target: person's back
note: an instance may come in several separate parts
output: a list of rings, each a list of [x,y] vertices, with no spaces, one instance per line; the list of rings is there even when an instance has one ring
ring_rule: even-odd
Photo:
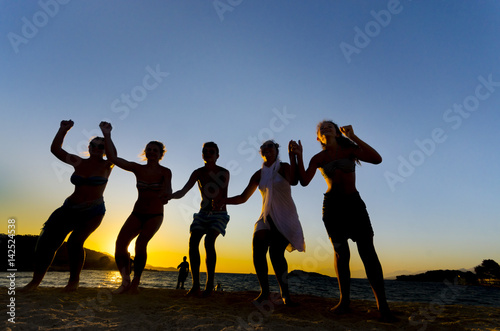
[[[189,272],[189,264],[188,262],[184,260],[177,268],[178,269],[180,274],[186,274],[186,276]]]
[[[186,260],[187,258],[185,255],[183,258],[183,262],[180,263],[177,268],[179,270],[177,286],[176,285],[176,289],[184,289],[184,283],[188,275],[189,271],[189,264]]]

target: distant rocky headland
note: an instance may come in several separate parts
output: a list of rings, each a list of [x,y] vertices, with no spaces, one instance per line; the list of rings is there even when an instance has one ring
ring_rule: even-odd
[[[300,270],[294,270],[290,272],[289,271],[288,277],[306,278],[309,277],[323,277],[330,278],[330,276],[325,275],[313,272],[308,272]]]
[[[437,282],[442,282],[447,281],[451,283],[465,285],[483,285],[500,286],[500,265],[493,260],[483,260],[482,263],[474,268],[475,272],[458,270],[434,270],[423,273],[412,275],[401,275],[396,277],[396,280],[401,281]]]
[[[428,272],[412,275],[401,275],[396,277],[396,280],[401,281],[408,281],[431,282],[439,282],[448,281],[452,283],[456,282],[460,283],[469,284],[478,284],[477,275],[470,271],[465,272],[458,270],[433,270]]]

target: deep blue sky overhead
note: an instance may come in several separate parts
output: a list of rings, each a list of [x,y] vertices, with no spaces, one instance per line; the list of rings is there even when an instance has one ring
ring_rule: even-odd
[[[498,210],[500,158],[496,144],[500,141],[500,49],[498,40],[500,5],[497,1],[228,1],[69,1],[43,0],[24,2],[0,1],[0,92],[2,156],[0,163],[0,214],[7,230],[7,220],[15,217],[18,234],[38,234],[42,224],[73,190],[69,180],[72,171],[50,154],[49,146],[63,118],[76,121],[63,146],[68,152],[84,152],[91,136],[99,134],[98,125],[103,119],[112,122],[114,140],[120,157],[139,162],[138,156],[149,140],[163,141],[168,151],[162,163],[173,171],[173,190],[182,188],[193,169],[202,166],[201,147],[205,141],[215,141],[220,147],[219,164],[231,170],[230,195],[241,193],[253,173],[262,165],[255,146],[272,137],[282,145],[281,158],[287,162],[286,145],[290,139],[302,140],[306,162],[321,149],[315,134],[317,122],[328,118],[342,125],[351,124],[359,137],[379,151],[384,161],[379,165],[364,164],[357,168],[358,188],[367,205],[375,232],[375,243],[386,275],[435,269],[473,268],[484,259],[500,260],[500,219]],[[307,253],[286,253],[291,268],[333,274],[333,252],[321,220],[321,204],[326,185],[319,172],[308,187],[295,186],[292,190],[305,235]],[[191,215],[198,209],[199,195],[195,187],[183,199],[170,202],[165,208],[165,222],[150,244],[148,264],[175,267],[187,252]],[[218,239],[218,271],[251,272],[251,235],[262,204],[258,191],[245,205],[228,207],[231,217],[226,236]],[[87,247],[112,253],[117,233],[131,210],[136,197],[134,175],[114,168],[105,195],[107,213],[101,226],[88,238]],[[364,277],[363,268],[354,250],[352,264],[353,276]]]

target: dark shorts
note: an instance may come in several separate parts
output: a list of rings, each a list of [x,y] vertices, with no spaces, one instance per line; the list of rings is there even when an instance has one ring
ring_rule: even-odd
[[[94,201],[80,204],[75,204],[68,200],[66,200],[62,206],[54,211],[44,225],[36,245],[51,245],[60,246],[69,233],[77,229],[82,229],[86,227],[88,222],[98,216],[104,215],[106,211],[105,207],[104,200],[101,198]]]
[[[324,195],[323,208],[323,219],[327,232],[333,243],[341,243],[351,239],[354,241],[367,238],[372,238],[374,234],[365,203],[361,198],[358,192],[346,195],[344,194],[337,194],[327,193]]]
[[[51,229],[61,231],[68,233],[78,227],[84,225],[84,223],[90,220],[96,216],[104,215],[106,211],[105,205],[103,199],[99,199],[91,202],[79,204],[74,204],[67,199],[61,207],[55,210],[44,224],[43,230]]]

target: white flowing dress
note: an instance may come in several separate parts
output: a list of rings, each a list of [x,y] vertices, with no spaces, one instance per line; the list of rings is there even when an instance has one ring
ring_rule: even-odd
[[[278,231],[290,242],[286,249],[291,252],[296,249],[301,252],[305,251],[305,243],[302,229],[294,202],[291,195],[291,188],[289,182],[279,174],[280,162],[278,158],[275,163],[269,167],[263,165],[261,171],[261,179],[259,185],[259,189],[263,198],[263,205],[261,214],[258,221],[256,222],[254,232],[265,229],[270,230],[271,228],[266,218],[269,214]]]

